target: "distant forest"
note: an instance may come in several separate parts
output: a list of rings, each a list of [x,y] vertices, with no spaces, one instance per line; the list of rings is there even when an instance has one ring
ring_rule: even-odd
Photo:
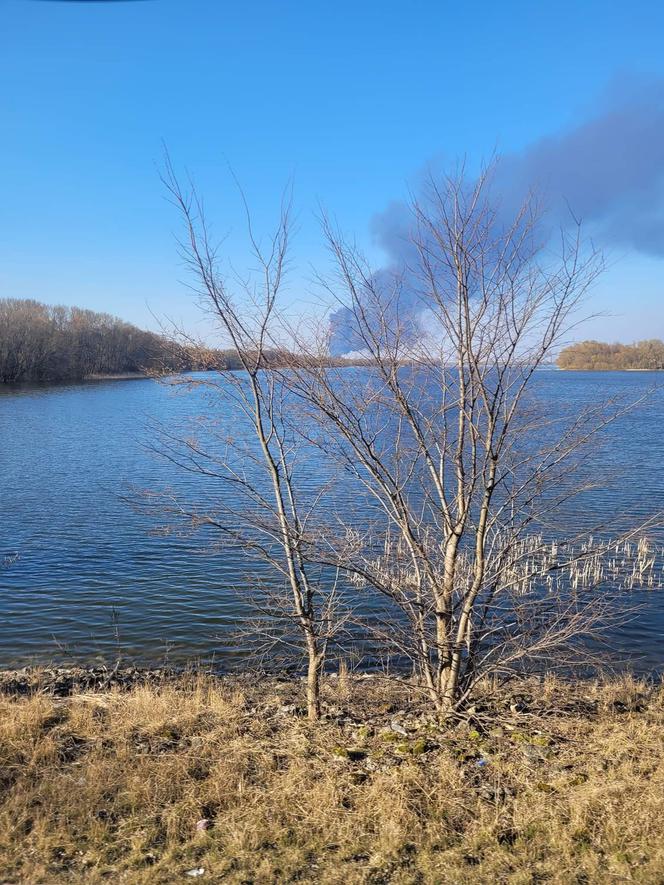
[[[156,374],[186,371],[231,370],[242,368],[239,356],[234,350],[217,349],[183,345],[166,336],[146,331],[113,316],[76,307],[50,306],[32,300],[0,299],[0,383],[79,380],[96,376],[134,374]],[[297,365],[302,359],[286,350],[273,349],[263,352],[262,359],[265,366]],[[320,362],[326,365],[363,365],[362,360],[321,357]]]
[[[164,336],[142,330],[113,316],[75,307],[49,306],[33,300],[0,299],[0,382],[77,380],[96,375],[115,375],[156,371],[186,371],[214,367],[231,369],[238,364],[226,351],[210,351],[203,354],[192,348],[183,347]]]
[[[567,370],[593,370],[597,371],[616,370],[664,370],[664,342],[657,339],[651,339],[628,345],[616,343],[611,344],[594,341],[584,341],[568,347],[561,351],[556,362],[559,368]]]

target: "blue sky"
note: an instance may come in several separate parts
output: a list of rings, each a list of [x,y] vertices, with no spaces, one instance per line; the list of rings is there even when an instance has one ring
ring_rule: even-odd
[[[112,312],[146,327],[156,326],[151,311],[194,326],[197,313],[184,286],[173,238],[179,221],[167,202],[157,173],[164,141],[177,167],[189,169],[204,194],[218,233],[228,233],[227,252],[237,266],[244,260],[241,205],[227,171],[230,163],[246,191],[258,228],[270,229],[284,182],[294,176],[298,226],[290,282],[291,298],[306,301],[310,266],[323,260],[315,213],[320,202],[380,260],[380,250],[372,238],[372,219],[394,200],[402,198],[424,164],[465,155],[476,160],[493,152],[517,154],[545,136],[562,136],[593,116],[609,92],[640,77],[664,78],[664,4],[657,2],[409,2],[224,2],[220,0],[147,0],[131,3],[66,3],[47,0],[0,0],[0,65],[2,208],[0,215],[0,297],[28,297]],[[587,335],[620,340],[664,335],[664,259],[623,244],[608,243],[610,267],[593,296],[593,308],[613,314],[589,324]]]

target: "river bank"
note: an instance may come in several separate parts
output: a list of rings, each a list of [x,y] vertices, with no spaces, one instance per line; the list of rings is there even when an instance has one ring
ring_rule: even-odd
[[[412,686],[342,674],[324,681],[324,719],[313,727],[305,718],[300,680],[153,671],[54,670],[5,672],[0,680],[0,862],[4,882],[92,882],[166,883],[189,880],[241,883],[311,882],[342,883],[661,882],[664,876],[664,696],[661,687],[628,679],[567,684],[552,679],[515,681],[483,694],[468,715],[445,725],[436,722]]]
[[[139,372],[124,372],[126,373],[110,374],[106,373],[85,375],[81,380],[86,381],[131,380],[139,380],[151,377],[145,373]]]

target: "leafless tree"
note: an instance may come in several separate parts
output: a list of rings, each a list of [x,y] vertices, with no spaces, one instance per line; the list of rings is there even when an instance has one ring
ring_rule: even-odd
[[[49,306],[32,300],[0,299],[0,383],[81,379],[98,374],[138,373],[159,367],[171,370],[196,367],[191,353],[166,337],[142,330],[113,316],[75,307]]]
[[[316,561],[316,513],[328,483],[303,491],[300,480],[307,465],[301,450],[303,439],[294,430],[293,404],[272,364],[287,367],[292,357],[280,341],[279,299],[286,268],[291,225],[289,197],[283,201],[278,226],[265,249],[257,240],[247,211],[247,227],[252,256],[258,267],[258,281],[234,277],[236,290],[222,277],[201,204],[194,189],[183,189],[167,160],[164,182],[184,221],[186,236],[181,243],[182,253],[195,281],[194,287],[215,331],[222,334],[232,351],[237,370],[200,377],[177,377],[170,382],[207,392],[211,411],[206,415],[207,443],[162,427],[159,438],[159,451],[182,467],[221,482],[223,493],[204,506],[172,498],[171,511],[212,529],[245,553],[257,556],[270,566],[278,582],[254,580],[248,592],[262,615],[261,635],[264,642],[303,645],[307,666],[307,704],[309,719],[320,716],[320,681],[329,642],[337,635],[342,623],[336,569]],[[215,396],[221,399],[224,415],[219,426],[214,418]],[[234,408],[233,428],[228,426],[228,404]]]
[[[323,225],[336,270],[320,281],[341,310],[353,348],[360,351],[371,367],[362,371],[330,369],[320,358],[327,341],[299,338],[299,349],[312,357],[282,375],[320,430],[308,439],[340,466],[365,496],[365,528],[340,513],[330,515],[331,524],[345,524],[345,532],[330,531],[324,557],[358,586],[383,595],[397,615],[373,630],[393,651],[410,657],[435,707],[444,714],[465,702],[481,677],[550,658],[573,644],[608,614],[607,584],[623,584],[647,562],[625,539],[593,543],[569,525],[563,541],[550,530],[552,521],[572,497],[591,487],[595,478],[584,474],[585,456],[598,431],[626,407],[616,401],[555,411],[537,392],[535,373],[552,359],[578,317],[577,308],[602,267],[601,256],[582,242],[578,226],[561,234],[557,249],[541,237],[541,216],[530,198],[512,220],[505,220],[491,195],[491,169],[471,182],[463,175],[429,180],[424,195],[411,203],[411,233],[404,245],[405,267],[376,274],[353,242],[348,242],[326,218]]]
[[[309,716],[318,717],[320,678],[327,649],[345,624],[340,598],[371,593],[374,617],[361,623],[366,639],[392,659],[409,659],[437,711],[445,715],[467,702],[480,678],[538,664],[580,662],[580,642],[615,612],[609,589],[661,586],[661,562],[643,533],[648,526],[626,527],[617,536],[607,527],[564,524],[568,502],[598,484],[587,458],[601,430],[633,404],[614,401],[553,407],[537,383],[537,371],[550,364],[578,318],[578,308],[602,267],[601,256],[583,242],[578,224],[561,233],[556,246],[542,233],[541,214],[531,198],[508,220],[491,194],[491,169],[472,181],[462,175],[430,180],[422,196],[411,202],[411,231],[404,243],[404,266],[375,273],[354,243],[346,240],[328,219],[322,220],[335,271],[319,280],[341,312],[351,349],[357,351],[361,364],[355,367],[329,357],[330,329],[289,325],[278,307],[289,245],[290,205],[285,201],[277,230],[265,249],[255,238],[247,211],[249,239],[260,282],[235,277],[235,291],[223,277],[196,192],[183,191],[168,164],[165,182],[186,223],[183,251],[205,308],[231,347],[240,370],[210,379],[179,378],[175,383],[207,389],[233,402],[250,435],[223,422],[211,446],[166,430],[161,435],[161,452],[184,468],[223,482],[228,493],[212,507],[172,500],[172,510],[264,559],[282,579],[287,596],[252,585],[268,618],[263,637],[290,642],[297,635],[306,655]],[[300,480],[312,458],[327,466],[329,479],[343,473],[344,496],[330,483],[305,492]]]

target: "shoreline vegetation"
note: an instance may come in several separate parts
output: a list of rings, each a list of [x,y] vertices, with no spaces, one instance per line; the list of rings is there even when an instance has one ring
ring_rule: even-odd
[[[30,300],[0,299],[0,383],[52,383],[72,381],[129,380],[177,373],[214,370],[229,371],[242,369],[242,363],[235,350],[212,348],[191,342],[181,343],[165,335],[142,330],[113,316],[75,307],[51,306]],[[266,366],[298,365],[297,355],[271,348],[260,356]],[[328,366],[355,366],[364,364],[363,360],[329,357],[321,360]]]
[[[561,370],[583,371],[664,371],[664,342],[657,339],[650,339],[628,345],[617,343],[610,344],[591,340],[580,342],[563,349],[558,356],[557,365]]]
[[[197,367],[194,356],[164,336],[142,330],[115,317],[75,307],[49,306],[32,300],[0,299],[0,383],[75,381],[95,376],[111,376],[141,374],[166,368],[189,369]]]
[[[235,350],[204,347],[193,343],[182,344],[165,335],[142,330],[113,316],[75,307],[49,306],[32,300],[0,299],[0,383],[52,383],[72,381],[132,380],[182,372],[242,370],[242,362]],[[653,338],[630,345],[585,341],[563,348],[556,359],[556,365],[560,370],[581,371],[664,371],[664,342]],[[299,365],[297,354],[275,350],[262,354],[266,366]],[[321,363],[330,367],[367,365],[366,359],[331,357],[320,357]]]
[[[3,882],[97,882],[166,883],[196,879],[234,883],[390,883],[661,882],[664,876],[664,693],[661,686],[629,678],[565,682],[553,677],[512,679],[498,687],[487,682],[466,714],[439,721],[410,683],[351,675],[344,669],[322,681],[322,720],[307,722],[304,684],[300,679],[245,675],[218,677],[196,672],[47,668],[0,673],[0,848]]]

